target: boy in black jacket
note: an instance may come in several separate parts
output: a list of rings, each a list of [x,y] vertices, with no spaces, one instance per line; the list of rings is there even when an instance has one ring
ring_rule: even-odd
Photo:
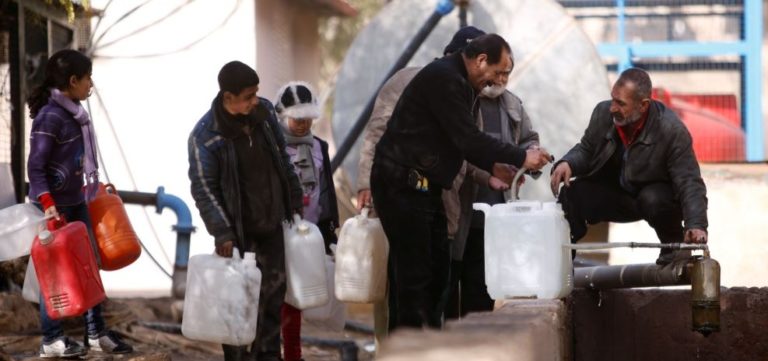
[[[285,142],[272,105],[267,99],[257,97],[259,78],[254,70],[242,62],[234,61],[223,66],[218,77],[220,90],[210,109],[197,123],[188,142],[192,196],[208,231],[215,239],[216,253],[224,257],[231,257],[233,248],[256,253],[258,265],[262,273],[257,334],[251,349],[251,359],[275,361],[280,359],[280,310],[286,291],[284,242],[281,222],[292,217],[292,213],[302,211],[302,191],[292,165],[285,150]],[[226,360],[240,360],[246,358],[248,354],[244,347],[223,345]]]

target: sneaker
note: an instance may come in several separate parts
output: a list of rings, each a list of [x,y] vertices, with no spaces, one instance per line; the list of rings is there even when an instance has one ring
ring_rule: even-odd
[[[74,341],[65,336],[61,336],[48,343],[42,342],[40,349],[40,358],[67,358],[83,356],[87,354],[87,350],[83,345],[76,341]]]
[[[133,352],[133,347],[121,340],[119,336],[114,331],[103,331],[98,335],[87,335],[87,343],[89,348],[94,351],[116,354],[128,353]]]

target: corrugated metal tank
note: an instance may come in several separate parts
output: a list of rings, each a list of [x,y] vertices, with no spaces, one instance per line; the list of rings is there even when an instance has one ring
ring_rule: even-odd
[[[536,130],[540,133],[542,145],[559,158],[578,141],[587,125],[593,108],[598,102],[609,98],[609,82],[604,65],[594,46],[571,16],[553,0],[483,0],[470,2],[468,10],[468,23],[489,32],[498,33],[510,43],[515,57],[515,67],[507,87],[521,98]],[[369,98],[405,47],[434,9],[435,1],[411,0],[396,0],[385,7],[355,39],[345,58],[337,80],[333,116],[333,135],[337,144],[344,138]],[[460,25],[456,10],[441,21],[410,62],[408,66],[422,66],[442,55],[442,50]],[[521,192],[521,199],[552,199],[548,184],[549,165],[539,181],[526,183]],[[354,189],[361,139],[343,163],[343,168]]]

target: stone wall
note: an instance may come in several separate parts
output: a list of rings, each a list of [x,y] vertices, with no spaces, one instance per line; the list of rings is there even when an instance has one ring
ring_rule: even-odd
[[[635,289],[596,292],[576,289],[568,301],[569,310],[572,314],[574,342],[574,360],[606,361],[611,360],[639,361],[643,360],[719,360],[763,361],[768,359],[768,288],[723,288],[721,295],[721,331],[706,337],[691,330],[690,290]]]

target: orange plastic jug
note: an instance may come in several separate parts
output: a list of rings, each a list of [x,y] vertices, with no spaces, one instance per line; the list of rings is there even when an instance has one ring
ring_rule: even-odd
[[[85,224],[79,221],[64,224],[57,229],[60,225],[49,224],[50,230],[44,230],[34,240],[31,253],[41,293],[49,316],[54,319],[78,316],[105,300],[105,293],[96,261]]]
[[[116,270],[127,266],[139,258],[141,251],[139,240],[131,224],[124,207],[123,203],[112,184],[99,184],[99,188],[95,197],[88,205],[89,212],[91,219],[95,238],[97,243],[100,256],[102,269],[107,270]]]

